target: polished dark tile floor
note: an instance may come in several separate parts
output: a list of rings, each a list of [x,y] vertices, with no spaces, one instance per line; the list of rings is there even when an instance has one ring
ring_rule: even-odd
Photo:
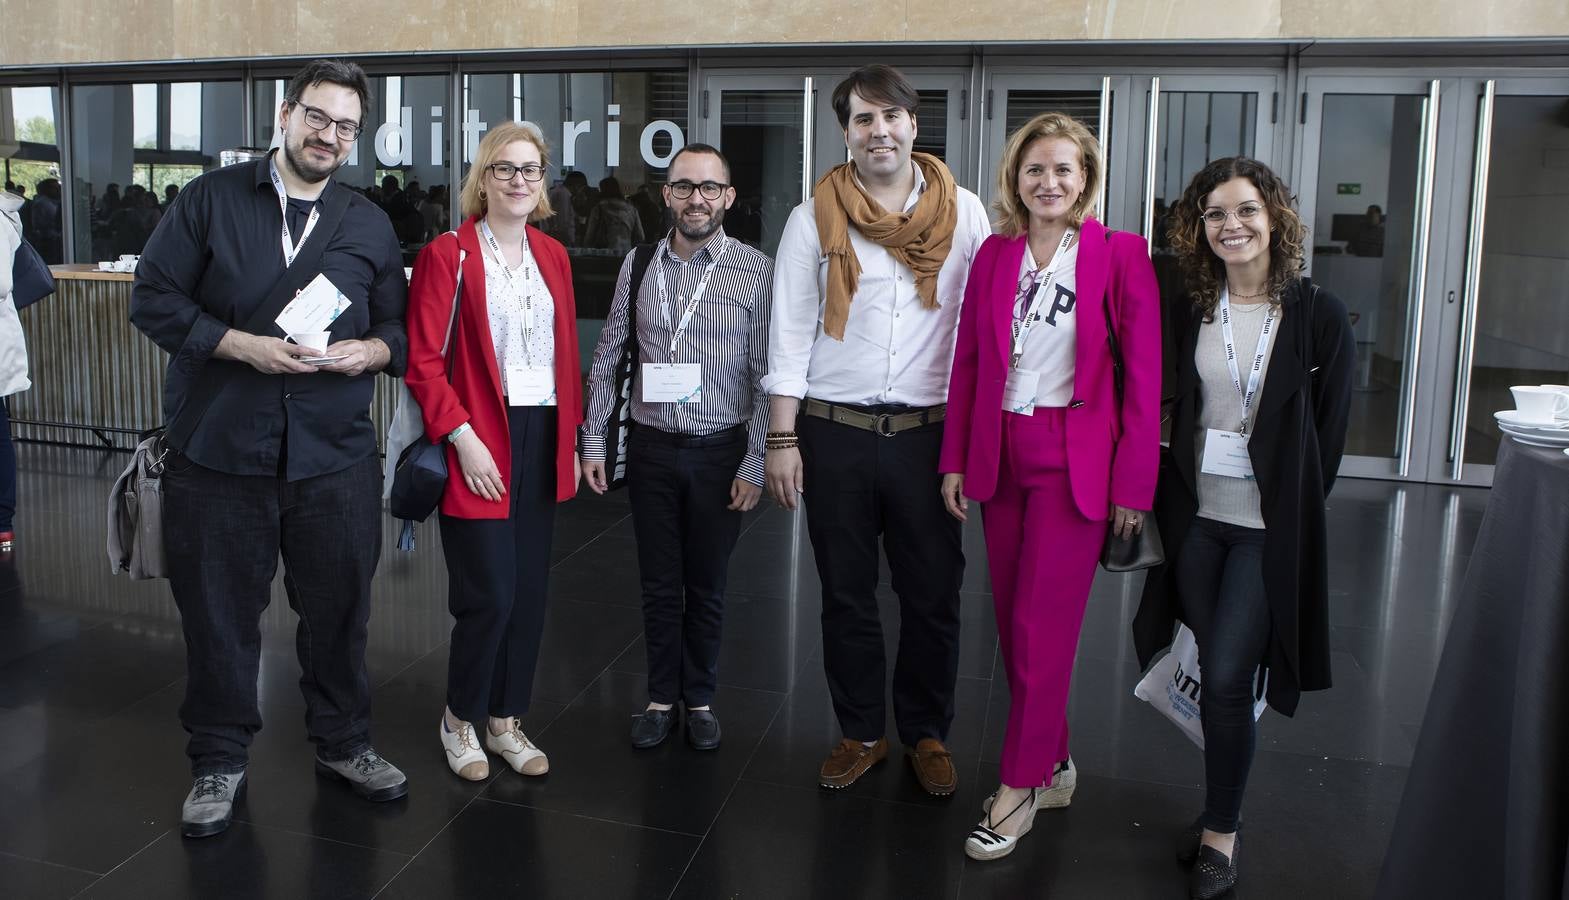
[[[749,515],[733,563],[717,709],[726,733],[720,752],[700,755],[678,741],[641,753],[626,744],[629,717],[645,700],[634,544],[624,493],[561,506],[544,647],[527,731],[551,754],[552,774],[527,780],[502,767],[486,784],[463,783],[447,771],[436,737],[446,661],[445,581],[435,528],[423,528],[417,554],[385,553],[370,630],[376,745],[412,778],[406,801],[372,806],[313,776],[292,649],[293,617],[280,593],[266,616],[261,691],[266,726],[253,747],[249,792],[226,835],[182,841],[175,826],[188,778],[176,714],[185,681],[180,624],[165,584],[111,577],[103,548],[104,496],[126,455],[31,445],[21,447],[20,551],[0,568],[0,896],[8,898],[332,898],[624,897],[1183,898],[1185,877],[1170,857],[1173,836],[1202,803],[1202,758],[1178,732],[1131,696],[1139,676],[1127,634],[1141,579],[1100,575],[1081,641],[1070,712],[1081,783],[1072,808],[1044,815],[1013,857],[986,865],[967,861],[960,847],[995,779],[1008,693],[998,661],[979,531],[969,532],[961,675],[951,748],[962,773],[959,793],[945,801],[924,796],[897,755],[842,793],[815,788],[815,768],[837,735],[822,671],[818,589],[809,544],[791,516],[771,508]],[[1371,896],[1457,591],[1487,492],[1343,479],[1331,504],[1336,689],[1306,697],[1296,719],[1266,715],[1247,805],[1242,897],[1358,898]],[[885,617],[891,642],[898,605],[884,584]]]

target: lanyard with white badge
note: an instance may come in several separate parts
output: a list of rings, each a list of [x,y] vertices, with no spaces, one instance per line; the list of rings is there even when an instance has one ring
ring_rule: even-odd
[[[519,288],[512,269],[508,264],[499,244],[486,221],[480,223],[482,233],[507,283],[510,293],[515,297],[522,295],[524,316],[523,329],[524,335],[523,362],[519,366],[509,354],[505,376],[509,405],[550,405],[555,394],[554,374],[549,367],[534,366],[531,359],[534,318],[533,296],[528,283]],[[525,262],[532,258],[526,229],[521,240]]]
[[[1227,364],[1233,384],[1241,402],[1241,417],[1239,427],[1235,432],[1218,429],[1207,429],[1202,469],[1203,473],[1250,479],[1254,477],[1250,457],[1247,450],[1249,417],[1259,389],[1264,359],[1269,349],[1269,342],[1277,312],[1271,304],[1262,327],[1247,384],[1244,388],[1239,369],[1232,325],[1228,288],[1222,287],[1218,308]]]
[[[319,205],[313,204],[304,229],[297,244],[293,241],[288,222],[288,196],[274,159],[269,156],[269,170],[272,182],[279,199],[282,219],[282,228],[281,241],[286,267],[291,266],[298,253],[316,226],[320,217]]]
[[[1003,398],[1003,410],[1022,415],[1032,415],[1036,404],[1040,373],[1032,370],[1020,369],[1019,365],[1029,334],[1038,315],[1040,306],[1051,293],[1051,288],[1063,262],[1063,258],[1076,233],[1075,229],[1068,228],[1047,267],[1030,273],[1028,288],[1021,286],[1014,305],[1023,307],[1022,318],[1014,316],[1011,323],[1011,339],[1008,375]]]
[[[668,363],[648,363],[643,366],[643,401],[647,403],[690,403],[701,402],[701,363],[680,364],[675,362],[676,350],[690,323],[717,267],[730,246],[730,237],[722,238],[718,251],[704,270],[678,322],[672,322],[668,286],[663,262],[668,249],[668,241],[661,241],[654,254],[658,262],[655,277],[658,301],[664,321],[672,330]],[[682,261],[683,268],[690,263]]]

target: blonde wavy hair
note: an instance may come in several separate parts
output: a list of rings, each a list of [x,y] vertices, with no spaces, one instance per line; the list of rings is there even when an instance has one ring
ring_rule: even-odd
[[[1271,225],[1269,240],[1270,266],[1269,287],[1270,303],[1279,307],[1285,290],[1302,271],[1308,230],[1295,209],[1296,199],[1284,181],[1262,162],[1246,157],[1228,157],[1214,160],[1193,177],[1172,212],[1169,234],[1171,246],[1178,256],[1186,287],[1195,306],[1203,312],[1205,322],[1213,322],[1225,271],[1224,264],[1210,247],[1203,218],[1205,202],[1212,191],[1232,179],[1243,178],[1252,183],[1262,197]]]
[[[997,188],[993,207],[998,215],[996,225],[1000,233],[1011,237],[1027,232],[1030,215],[1017,190],[1018,173],[1023,157],[1033,143],[1040,139],[1063,138],[1071,141],[1079,148],[1081,167],[1085,174],[1085,188],[1069,212],[1073,226],[1078,227],[1092,211],[1098,199],[1103,176],[1099,141],[1083,123],[1062,112],[1047,112],[1035,116],[1011,135],[1005,145],[997,174]]]
[[[483,217],[489,208],[484,193],[484,184],[489,168],[507,145],[520,140],[533,144],[539,150],[541,166],[550,167],[550,151],[542,132],[533,122],[508,121],[490,128],[479,143],[475,158],[464,177],[460,195],[460,206],[463,217]],[[555,213],[548,199],[548,171],[547,177],[537,183],[539,200],[528,221],[535,222],[550,217]]]

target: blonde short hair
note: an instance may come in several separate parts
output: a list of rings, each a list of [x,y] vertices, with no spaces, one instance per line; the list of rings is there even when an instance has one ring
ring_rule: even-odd
[[[485,216],[488,208],[483,191],[483,184],[489,168],[507,145],[520,140],[533,144],[539,151],[541,164],[548,169],[550,162],[549,147],[540,129],[532,122],[507,121],[490,128],[479,142],[475,158],[463,180],[460,196],[461,213],[464,218]],[[539,182],[539,201],[529,218],[531,222],[548,218],[555,213],[549,202],[546,178]]]
[[[1070,140],[1079,148],[1082,167],[1085,173],[1085,188],[1070,211],[1071,223],[1077,228],[1091,212],[1098,199],[1103,176],[1099,142],[1085,125],[1065,113],[1047,112],[1035,116],[1008,138],[998,169],[996,194],[993,206],[999,217],[996,223],[999,232],[1008,236],[1016,236],[1028,230],[1030,213],[1018,195],[1017,186],[1018,171],[1023,157],[1032,144],[1040,139],[1063,138]]]

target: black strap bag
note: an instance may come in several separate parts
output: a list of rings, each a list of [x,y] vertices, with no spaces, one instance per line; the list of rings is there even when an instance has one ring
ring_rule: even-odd
[[[449,475],[445,440],[429,441],[422,436],[409,444],[400,454],[394,471],[389,500],[389,509],[393,517],[404,521],[398,544],[399,549],[412,550],[414,546],[414,523],[425,521],[438,506],[445,490]],[[446,378],[450,382],[455,351],[455,335],[459,314],[462,285],[462,271],[465,254],[460,251],[456,282],[447,335],[443,348]]]
[[[12,283],[12,294],[15,306],[20,311],[56,291],[55,281],[48,265],[36,250],[23,238],[18,247],[13,260]]]
[[[632,390],[639,360],[637,326],[638,294],[657,245],[643,244],[635,248],[630,276],[628,300],[628,328],[627,337],[615,370],[615,398],[605,436],[606,456],[606,475],[609,490],[615,490],[626,485],[629,437],[634,424],[632,417]]]

